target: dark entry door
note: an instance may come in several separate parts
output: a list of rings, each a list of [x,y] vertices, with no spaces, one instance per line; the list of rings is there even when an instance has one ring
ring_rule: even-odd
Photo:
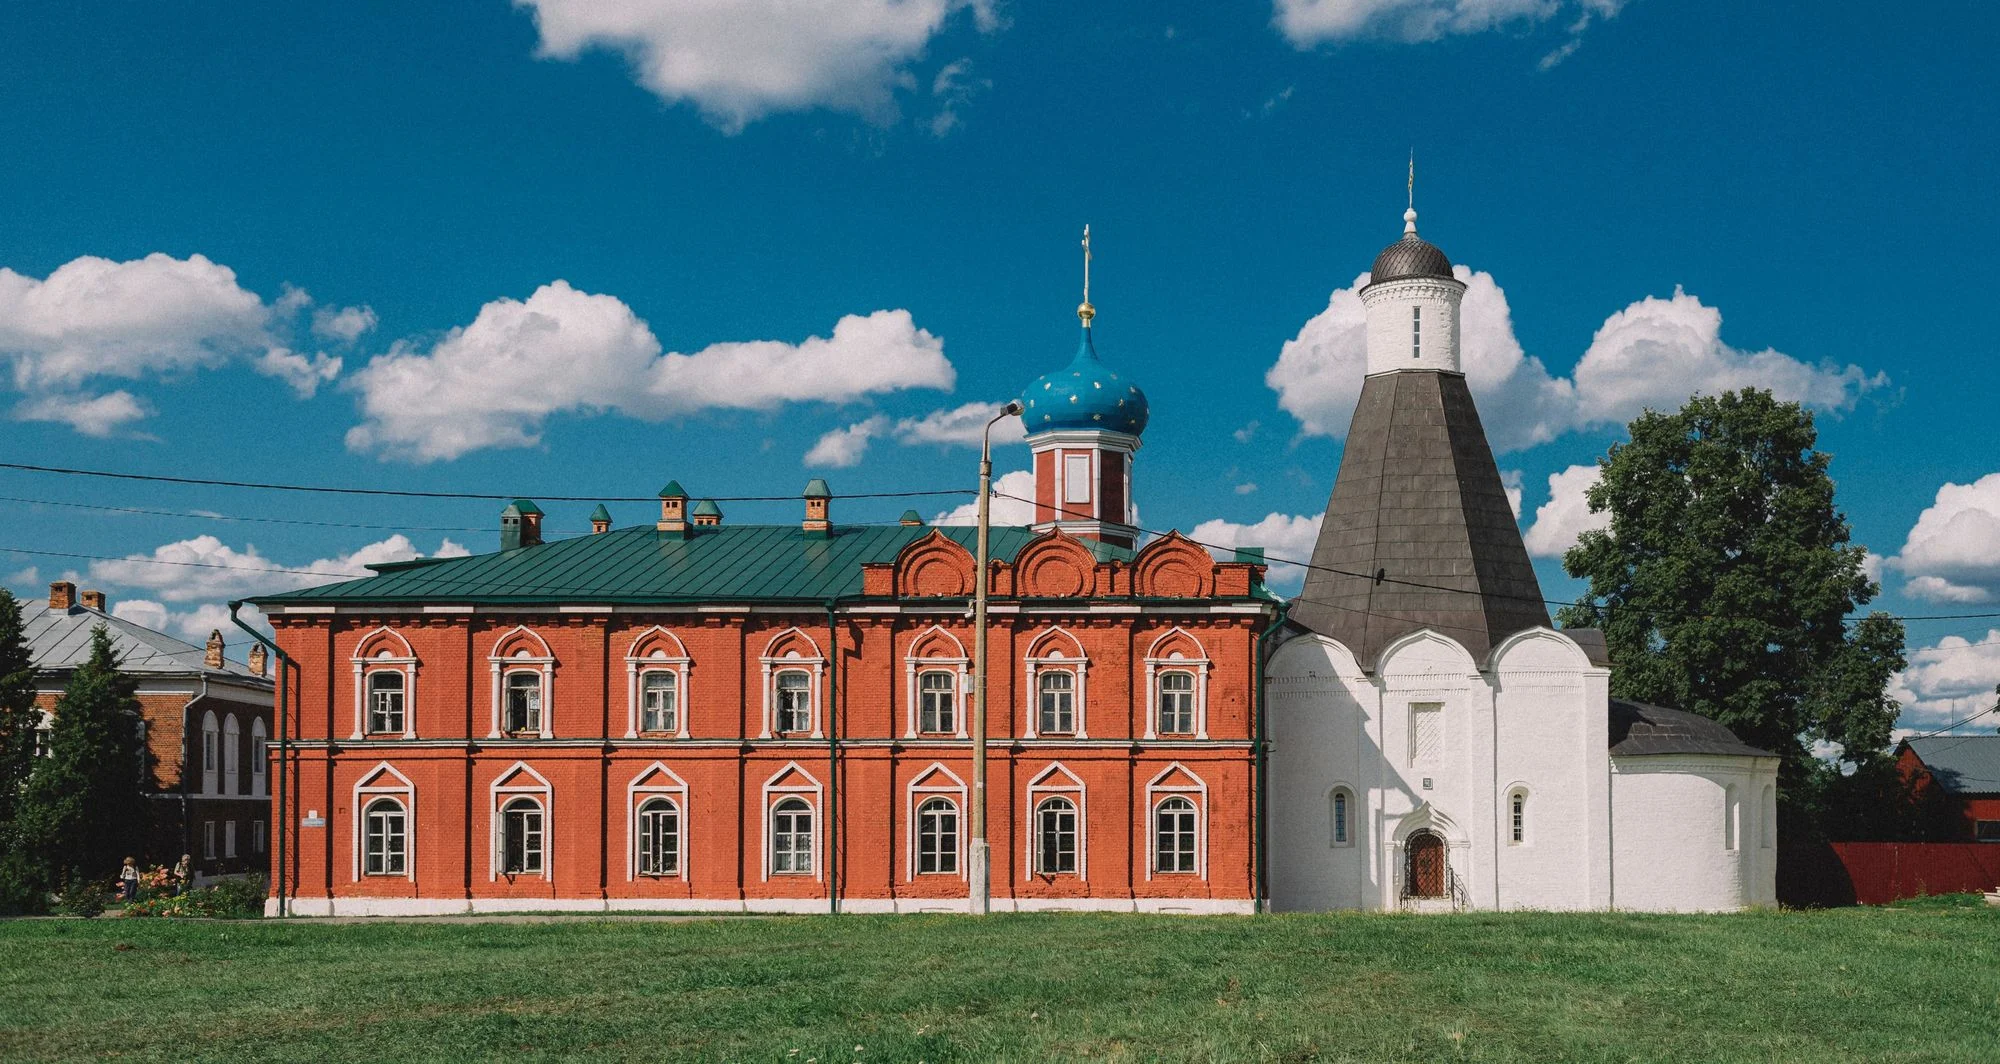
[[[1433,898],[1446,896],[1446,849],[1444,841],[1439,835],[1427,831],[1414,834],[1407,844],[1409,868],[1408,873],[1409,895],[1416,897]]]

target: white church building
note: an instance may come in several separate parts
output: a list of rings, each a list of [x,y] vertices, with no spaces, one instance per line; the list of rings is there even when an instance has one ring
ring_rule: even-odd
[[[1465,289],[1443,252],[1418,236],[1412,209],[1402,239],[1380,252],[1365,288],[1367,373],[1304,587],[1290,609],[1287,633],[1268,661],[1267,890],[1276,911],[1497,909],[1714,911],[1775,904],[1775,794],[1778,759],[1699,715],[1610,698],[1611,669],[1601,632],[1554,629],[1460,366],[1459,305]]]

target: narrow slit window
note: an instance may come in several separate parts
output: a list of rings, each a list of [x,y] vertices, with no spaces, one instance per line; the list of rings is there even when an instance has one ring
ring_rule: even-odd
[[[1510,828],[1510,843],[1520,844],[1525,841],[1525,812],[1526,792],[1517,790],[1510,795],[1509,802]]]
[[[1412,306],[1412,358],[1421,358],[1421,333],[1422,329],[1421,306]]]

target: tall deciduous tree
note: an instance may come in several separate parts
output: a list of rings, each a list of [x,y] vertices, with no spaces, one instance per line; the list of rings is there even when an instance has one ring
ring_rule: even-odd
[[[23,619],[19,601],[7,590],[0,587],[0,913],[39,911],[44,893],[36,866],[19,838],[17,812],[35,760],[34,751],[39,714],[35,707],[36,686],[32,657],[25,640]]]
[[[1586,596],[1560,613],[1562,624],[1603,628],[1613,658],[1612,693],[1701,713],[1731,728],[1741,739],[1781,756],[1781,791],[1796,812],[1826,785],[1826,769],[1811,753],[1816,740],[1839,744],[1847,759],[1872,768],[1887,758],[1897,704],[1885,694],[1890,676],[1905,665],[1903,623],[1880,612],[1849,621],[1881,589],[1864,571],[1865,549],[1852,543],[1810,412],[1757,389],[1693,399],[1676,413],[1646,412],[1630,424],[1630,442],[1612,446],[1587,497],[1592,511],[1609,513],[1609,529],[1586,532],[1564,558],[1566,571],[1589,582]]]
[[[48,758],[41,760],[28,780],[16,819],[29,847],[54,886],[71,874],[108,880],[117,874],[122,856],[140,854],[146,827],[146,766],[136,680],[120,671],[108,632],[101,623],[93,632],[90,657],[73,671],[55,710]]]

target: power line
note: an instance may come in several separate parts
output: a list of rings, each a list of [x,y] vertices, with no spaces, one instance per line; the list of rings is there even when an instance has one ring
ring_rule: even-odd
[[[450,492],[253,482],[53,467],[19,463],[0,462],[0,468],[48,474],[215,487],[345,495],[494,501],[527,498],[558,502],[658,502],[658,496],[587,496],[547,494],[537,495],[521,492],[499,493]],[[846,499],[884,499],[971,495],[973,489],[942,489],[936,490],[847,494],[835,497]],[[715,502],[765,502],[798,501],[799,495],[775,496],[708,496]]]
[[[409,532],[478,532],[491,531],[488,527],[458,526],[412,526],[323,521],[291,518],[236,516],[204,511],[184,511],[103,505],[68,501],[0,496],[0,501],[142,515],[231,522],[245,522]]]

